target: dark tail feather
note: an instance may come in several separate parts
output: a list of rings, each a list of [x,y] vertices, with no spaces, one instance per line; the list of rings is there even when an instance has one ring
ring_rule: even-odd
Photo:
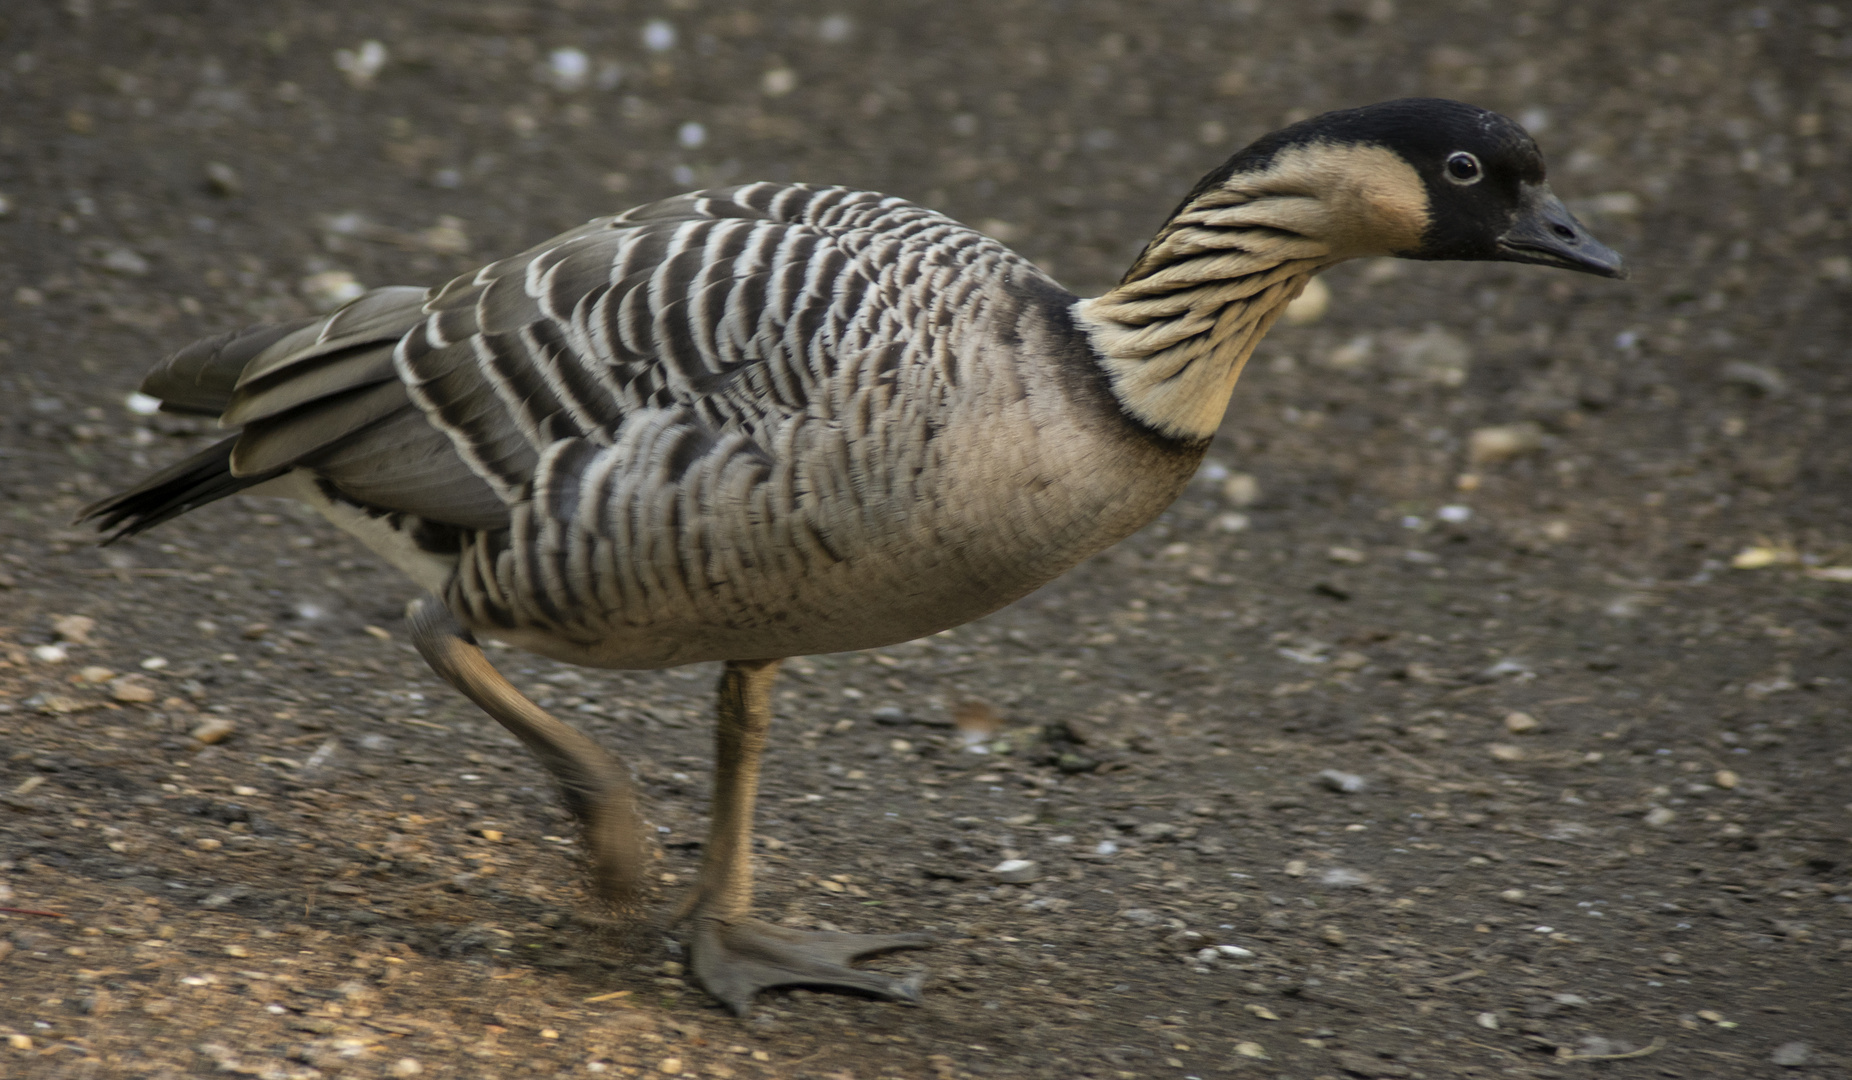
[[[85,507],[76,519],[79,523],[99,518],[98,531],[113,532],[101,541],[104,546],[135,535],[186,512],[271,479],[286,470],[241,477],[232,475],[230,457],[238,437],[234,435],[145,479],[135,487]]]
[[[148,374],[141,386],[142,392],[161,399],[163,411],[217,417],[227,408],[237,382],[251,360],[282,338],[321,321],[317,318],[308,318],[281,324],[258,324],[196,341],[161,362]]]

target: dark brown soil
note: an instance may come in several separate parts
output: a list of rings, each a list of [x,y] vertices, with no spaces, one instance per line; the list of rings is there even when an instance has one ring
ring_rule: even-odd
[[[1848,221],[1852,175],[1852,9],[1841,3],[1437,3],[1415,0],[662,4],[173,0],[19,0],[0,14],[0,1001],[0,1076],[21,1077],[688,1075],[707,1077],[1846,1077],[1852,1074],[1852,752],[1847,641],[1852,558]],[[1242,385],[1206,476],[1148,530],[997,617],[916,644],[788,664],[761,815],[763,912],[796,925],[939,930],[945,945],[886,964],[931,967],[924,1007],[779,993],[738,1022],[682,980],[663,934],[611,932],[577,885],[568,827],[541,775],[512,741],[424,669],[397,622],[411,587],[329,527],[281,503],[231,499],[109,551],[66,524],[77,506],[200,444],[201,425],[131,413],[124,399],[151,360],[201,334],[310,310],[302,279],[347,270],[364,284],[431,283],[592,216],[690,187],[753,177],[844,182],[908,195],[1003,235],[1083,293],[1109,282],[1192,180],[1235,146],[1290,117],[1419,92],[1502,108],[1538,129],[1560,191],[1636,268],[1629,284],[1500,265],[1357,265],[1330,274],[1331,313],[1271,337]],[[637,763],[662,844],[660,911],[695,868],[706,800],[711,666],[640,675],[571,670],[503,650],[504,671]],[[995,709],[1005,745],[970,754],[948,724],[965,701]],[[374,38],[389,54],[370,86],[353,86],[333,57]],[[581,89],[547,85],[548,55],[571,47],[590,60]],[[1522,423],[1508,459],[1472,461],[1473,431]],[[999,885],[990,870],[1013,856],[1035,861],[1040,881]],[[666,50],[644,44],[650,19],[674,29]],[[209,746],[189,734],[218,721],[232,733]]]

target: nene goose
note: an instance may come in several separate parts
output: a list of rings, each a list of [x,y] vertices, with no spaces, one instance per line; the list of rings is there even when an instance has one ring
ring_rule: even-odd
[[[687,194],[600,219],[435,289],[378,288],[326,317],[246,329],[195,343],[159,365],[141,386],[171,410],[214,416],[235,435],[84,512],[117,540],[242,489],[294,495],[367,545],[430,593],[409,611],[414,641],[433,669],[514,733],[555,777],[583,830],[597,892],[619,906],[639,896],[646,843],[625,765],[528,701],[484,659],[480,636],[571,663],[632,670],[722,660],[711,826],[697,883],[678,914],[691,922],[692,971],[707,990],[741,1015],[761,988],[800,983],[913,1001],[918,983],[850,966],[864,955],[930,944],[928,935],[803,933],[751,919],[750,824],[780,658],[896,644],[968,622],[1015,600],[1147,523],[1174,499],[1200,463],[1254,345],[1315,273],[1354,256],[1513,261],[1623,277],[1621,258],[1592,238],[1550,191],[1534,140],[1505,116],[1457,102],[1419,98],[1326,114],[1263,137],[1202,178],[1113,290],[1082,300],[996,241],[902,199],[836,187],[759,183]]]

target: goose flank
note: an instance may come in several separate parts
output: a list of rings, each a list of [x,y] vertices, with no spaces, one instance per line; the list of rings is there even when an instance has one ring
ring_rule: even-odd
[[[484,637],[574,664],[638,670],[719,659],[715,793],[700,877],[672,916],[689,927],[692,971],[705,988],[741,1015],[761,988],[800,983],[915,1001],[920,983],[852,966],[866,955],[931,945],[929,935],[799,932],[751,918],[750,824],[779,660],[906,641],[971,621],[1019,598],[1147,523],[1178,495],[1201,461],[1252,349],[1315,273],[1357,256],[1521,262],[1623,278],[1622,259],[1592,238],[1550,191],[1537,145],[1510,119],[1457,101],[1409,99],[1327,114],[1281,129],[1241,150],[1195,185],[1113,290],[1082,300],[995,240],[900,198],[836,187],[758,183],[686,194],[599,219],[434,289],[377,288],[326,317],[240,330],[191,344],[156,367],[141,387],[170,410],[216,417],[231,433],[220,443],[84,510],[114,542],[240,490],[302,499],[405,573],[428,593],[409,613],[414,641],[435,670],[521,739],[555,777],[582,829],[596,892],[620,909],[638,906],[648,845],[623,761],[520,696],[477,648]]]

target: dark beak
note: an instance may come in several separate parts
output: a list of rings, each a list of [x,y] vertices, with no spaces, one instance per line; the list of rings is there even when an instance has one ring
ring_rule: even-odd
[[[1498,240],[1499,260],[1539,264],[1624,280],[1628,275],[1621,255],[1596,240],[1551,191],[1546,184],[1524,186],[1524,202],[1516,221]]]

